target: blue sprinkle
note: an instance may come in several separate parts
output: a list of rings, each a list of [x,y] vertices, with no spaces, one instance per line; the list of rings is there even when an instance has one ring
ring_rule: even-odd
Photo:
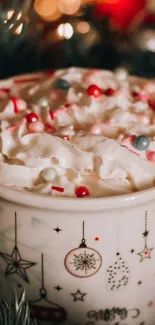
[[[136,137],[134,141],[133,145],[136,149],[140,151],[144,151],[144,150],[148,149],[149,145],[150,145],[150,141],[148,137],[144,135],[143,135]]]
[[[69,90],[69,89],[71,86],[67,80],[63,79],[57,79],[55,83],[55,88],[58,89],[65,90]]]

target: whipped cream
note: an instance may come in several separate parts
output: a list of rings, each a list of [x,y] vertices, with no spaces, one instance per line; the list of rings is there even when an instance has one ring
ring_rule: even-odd
[[[52,72],[44,72],[20,76],[0,81],[0,121],[1,125],[0,142],[0,184],[33,192],[55,196],[63,196],[72,197],[76,196],[76,189],[81,186],[86,186],[91,197],[103,197],[124,194],[153,187],[155,183],[155,159],[147,158],[155,156],[155,102],[154,98],[155,82],[130,76],[123,80],[119,79],[119,74],[106,71],[71,68]],[[149,140],[149,147],[145,150],[140,150],[134,146],[134,138],[144,134]],[[91,84],[99,87],[101,91],[100,96],[88,95],[88,88]],[[28,119],[29,113],[35,113],[32,120]]]

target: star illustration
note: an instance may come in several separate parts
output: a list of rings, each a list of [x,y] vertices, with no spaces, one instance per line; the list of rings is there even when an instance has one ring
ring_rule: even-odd
[[[4,260],[7,264],[7,267],[5,272],[5,276],[7,276],[13,274],[17,274],[24,280],[29,283],[29,280],[27,275],[26,270],[27,269],[37,264],[33,262],[32,262],[22,259],[18,248],[19,247],[15,246],[11,254],[11,255],[0,252],[0,255]]]
[[[143,232],[143,237],[147,237],[149,233],[149,231],[145,230],[144,234]]]
[[[62,286],[61,288],[59,285],[53,288],[58,291],[62,290]]]
[[[135,252],[134,248],[133,250],[132,248],[130,252],[133,254]]]
[[[145,259],[147,258],[148,259],[152,258],[151,257],[151,253],[153,249],[154,248],[148,248],[146,244],[144,247],[144,250],[143,251],[138,253],[139,256],[141,257],[140,262],[141,262]]]
[[[76,290],[78,291],[75,293],[71,293],[71,294],[74,298],[73,302],[74,301],[75,302],[79,300],[80,301],[84,301],[84,295],[85,297],[86,293],[81,293],[80,290]]]
[[[142,281],[138,281],[138,283],[136,284],[141,285],[142,283]]]
[[[58,227],[54,229],[52,230],[54,230],[58,233],[63,230]]]

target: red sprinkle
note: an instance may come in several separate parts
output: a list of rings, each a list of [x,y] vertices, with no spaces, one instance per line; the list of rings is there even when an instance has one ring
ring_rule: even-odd
[[[55,72],[55,70],[48,68],[50,69],[46,69],[45,72],[46,73],[50,75],[53,75]]]
[[[53,111],[52,111],[48,112],[50,113],[50,116],[53,121],[55,117],[55,115]]]
[[[56,130],[54,127],[49,124],[46,124],[45,127],[47,132],[50,133],[54,133]]]
[[[148,103],[150,107],[154,112],[155,110],[155,100],[153,100],[149,99]]]
[[[19,112],[17,102],[18,98],[16,97],[11,97],[12,103],[13,101],[14,108],[14,112],[17,113]]]
[[[67,136],[64,136],[64,140],[68,140],[66,141],[70,140],[70,136],[69,135],[65,135]]]
[[[99,241],[99,237],[95,237],[95,241]]]
[[[126,146],[124,145],[120,145],[123,147],[124,147],[129,151],[134,154],[138,156],[140,156],[138,153],[130,149]]]
[[[30,123],[38,121],[38,119],[39,119],[37,114],[33,113],[29,113],[26,118],[27,118],[27,122]]]
[[[101,96],[102,92],[102,90],[96,85],[90,85],[87,90],[87,94],[90,96],[92,96],[96,98],[100,96]]]
[[[116,92],[114,89],[110,88],[109,88],[105,90],[104,93],[106,96],[113,96]]]
[[[148,102],[149,98],[148,99],[148,95],[146,95],[146,94],[142,92],[138,92],[134,91],[132,94],[133,98],[134,97],[138,102],[139,100],[144,102]]]
[[[32,78],[28,78],[22,79],[16,79],[14,80],[14,84],[20,84],[27,83],[36,82],[40,81],[40,78],[36,77]]]
[[[76,196],[80,198],[83,197],[90,195],[88,188],[84,186],[79,186],[81,187],[76,188],[75,191]]]
[[[64,188],[55,186],[52,186],[52,190],[53,190],[63,193],[64,192]]]
[[[10,89],[8,88],[0,88],[0,93],[9,93],[10,91]]]
[[[131,142],[131,143],[135,140],[136,136],[134,135],[130,135],[132,136],[125,137],[122,141],[122,143],[124,143]]]
[[[147,159],[150,161],[155,162],[155,151],[151,151],[147,153]]]

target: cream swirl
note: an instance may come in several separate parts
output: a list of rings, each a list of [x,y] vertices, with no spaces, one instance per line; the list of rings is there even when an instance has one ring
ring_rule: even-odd
[[[83,185],[89,190],[90,196],[95,197],[118,195],[153,187],[155,178],[155,163],[148,159],[148,152],[155,153],[155,140],[154,112],[153,108],[154,98],[148,87],[155,82],[128,76],[123,82],[119,79],[118,75],[107,71],[91,70],[76,68],[60,70],[50,74],[46,72],[15,77],[5,81],[0,81],[0,110],[1,132],[0,179],[0,184],[49,195],[76,196],[76,188]],[[145,150],[141,150],[133,145],[132,135],[138,136],[144,134],[149,140],[149,147]],[[94,96],[89,93],[87,88],[92,85],[99,88],[100,92],[99,96]]]

